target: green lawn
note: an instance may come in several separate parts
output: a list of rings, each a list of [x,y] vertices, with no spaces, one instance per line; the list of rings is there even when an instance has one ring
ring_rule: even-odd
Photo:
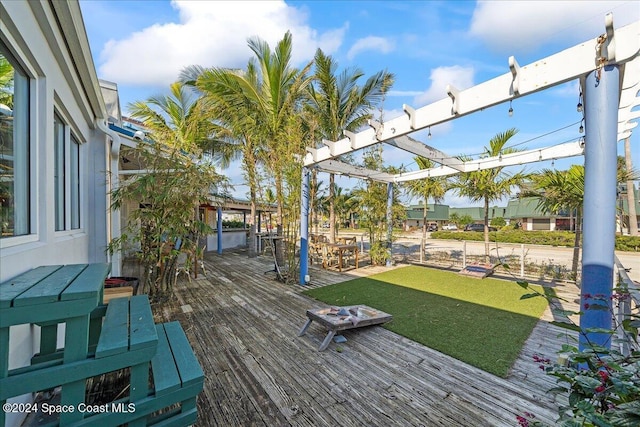
[[[520,296],[528,292],[513,282],[488,278],[482,280],[465,277],[454,273],[415,266],[410,266],[367,277],[306,291],[305,294],[331,305],[366,304],[391,314],[395,318],[384,327],[408,338],[499,376],[505,377],[547,304],[544,298],[532,298],[520,300]]]

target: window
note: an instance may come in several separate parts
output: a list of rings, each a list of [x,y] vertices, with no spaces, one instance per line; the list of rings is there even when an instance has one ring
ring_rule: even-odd
[[[65,142],[65,127],[59,116],[55,113],[54,118],[54,180],[55,214],[55,231],[65,230]]]
[[[0,226],[2,238],[30,234],[30,167],[29,157],[30,153],[29,140],[29,80],[26,75],[17,65],[0,42]]]
[[[70,197],[71,229],[80,229],[80,170],[79,157],[80,145],[75,137],[71,134],[70,155],[70,182],[71,186],[70,191]]]
[[[60,231],[80,228],[80,166],[79,161],[80,155],[80,145],[60,116],[54,112],[54,187],[55,209],[55,230]]]

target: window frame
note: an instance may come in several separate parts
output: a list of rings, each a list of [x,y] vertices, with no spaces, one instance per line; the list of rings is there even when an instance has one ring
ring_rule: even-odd
[[[33,94],[33,79],[19,62],[4,41],[0,39],[0,52],[12,67],[14,73],[13,84],[12,135],[12,149],[11,154],[14,173],[12,179],[13,187],[11,195],[14,201],[12,205],[14,209],[13,216],[13,235],[0,236],[1,247],[5,247],[8,241],[18,241],[33,240],[29,236],[34,233],[35,220],[34,215],[34,194],[32,183],[34,179],[33,172],[33,159],[34,153],[31,122],[32,106],[34,101]]]
[[[56,233],[77,231],[83,229],[83,224],[81,204],[82,199],[81,162],[81,144],[72,129],[61,110],[54,105],[54,180],[54,226]],[[61,166],[63,171],[61,177],[59,174]]]

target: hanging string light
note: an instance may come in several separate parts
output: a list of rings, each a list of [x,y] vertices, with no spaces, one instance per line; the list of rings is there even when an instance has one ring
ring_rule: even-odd
[[[579,133],[584,133],[584,117],[581,121],[581,123],[579,129]]]
[[[580,91],[579,97],[579,101],[576,108],[579,113],[583,112],[582,95],[582,91]]]
[[[510,100],[510,104],[508,112],[509,117],[512,117],[513,115],[512,100]]]
[[[432,136],[430,128],[430,127],[429,125],[428,131],[428,135],[427,135],[429,140],[430,140]]]

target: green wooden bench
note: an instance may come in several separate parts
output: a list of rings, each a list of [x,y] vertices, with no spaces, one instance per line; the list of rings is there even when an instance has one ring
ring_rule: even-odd
[[[135,409],[128,412],[116,412],[97,414],[69,426],[87,426],[91,424],[102,425],[118,425],[126,423],[130,425],[167,426],[183,426],[195,423],[197,418],[196,397],[204,388],[204,374],[183,330],[178,321],[155,325],[158,337],[157,352],[151,360],[153,387],[148,390],[145,397],[137,400],[121,399],[110,404],[125,406],[130,403],[135,404]]]
[[[197,417],[196,396],[203,390],[204,374],[179,323],[175,322],[155,325],[148,298],[144,295],[110,300],[109,306],[99,305],[102,299],[102,284],[108,272],[108,265],[96,265],[39,267],[0,285],[0,402],[12,397],[62,386],[61,404],[77,406],[84,401],[86,379],[126,368],[130,369],[130,388],[128,397],[108,404],[111,411],[95,415],[78,411],[71,414],[62,414],[59,425],[119,425],[127,422],[130,426],[145,425],[182,426],[194,423]],[[8,371],[9,326],[24,323],[41,324],[41,353],[32,358],[31,365]],[[67,323],[64,348],[56,349],[58,323]],[[149,371],[153,374],[153,385],[149,386]],[[4,424],[4,413],[0,413],[0,425]]]
[[[20,393],[6,395],[11,388],[4,385],[9,379],[8,367],[10,326],[25,324],[36,324],[41,326],[41,353],[50,355],[56,352],[57,332],[57,324],[66,323],[65,348],[62,358],[63,363],[71,363],[85,359],[88,353],[90,316],[102,299],[104,281],[110,270],[110,264],[100,264],[87,264],[47,266],[38,267],[0,284],[0,396],[0,402],[4,403],[4,399],[22,394]],[[78,381],[73,384],[69,384],[62,403],[66,404],[84,397],[84,381]],[[0,425],[4,425],[5,413],[0,411]]]

